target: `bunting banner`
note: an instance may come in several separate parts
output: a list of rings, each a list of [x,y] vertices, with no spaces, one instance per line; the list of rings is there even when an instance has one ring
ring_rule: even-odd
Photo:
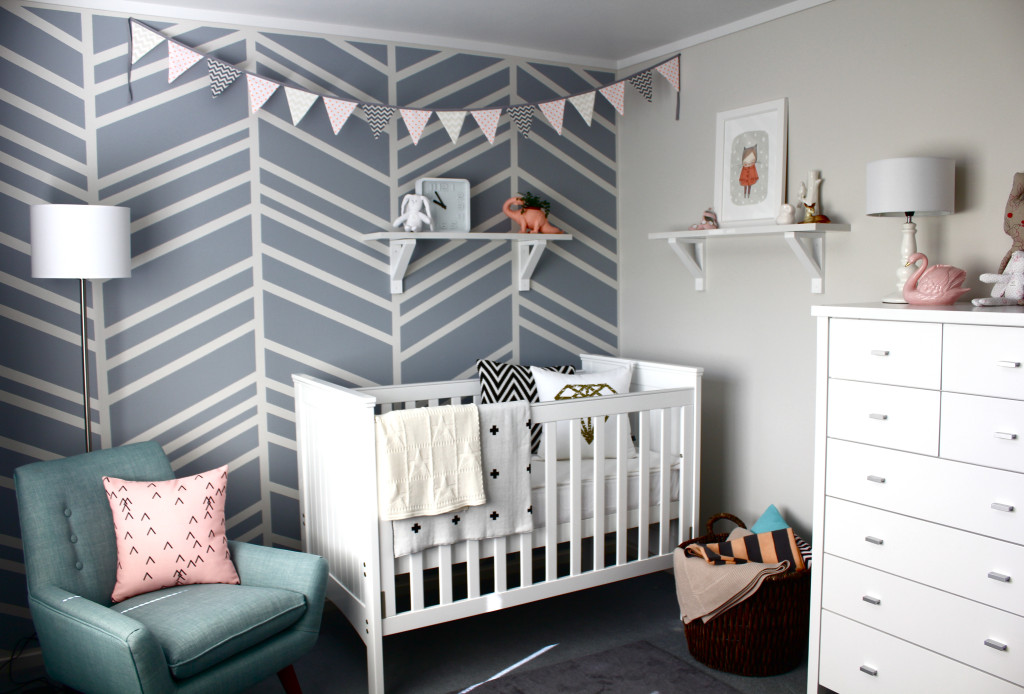
[[[142,24],[131,22],[131,64],[135,64],[140,59],[158,45],[165,40],[165,37]]]
[[[584,120],[587,126],[591,126],[595,102],[596,92],[592,91],[572,96],[568,98]]]
[[[564,117],[565,99],[560,99],[542,103],[537,105],[548,121],[558,134],[561,136]]]
[[[472,115],[487,138],[489,143],[493,145],[501,113],[501,109],[490,109],[486,110],[471,111]]]
[[[363,104],[362,107],[367,116],[368,121],[375,140],[379,139],[380,134],[387,126],[396,109],[388,105],[380,104]]]
[[[509,107],[508,112],[511,119],[515,124],[519,133],[528,140],[532,126],[533,114],[533,104],[525,104]]]
[[[466,111],[437,111],[437,116],[445,128],[453,144],[457,143],[459,137],[465,120]],[[495,128],[497,124],[497,119],[495,119]]]
[[[411,137],[414,145],[418,145],[418,142],[428,122],[432,112],[428,110],[406,109],[402,108],[400,111],[402,119],[405,123]]]
[[[280,85],[278,83],[262,78],[251,73],[247,73],[247,78],[248,92],[250,104],[250,113],[254,114],[261,108]]]
[[[620,115],[624,115],[624,82],[620,81],[599,89],[600,93],[612,104]]]
[[[168,44],[169,53],[168,58],[168,83],[171,83],[191,67],[202,59],[202,55],[176,42],[171,41]]]
[[[672,59],[652,68],[666,78],[676,91],[680,91],[680,56],[677,55]]]
[[[628,78],[630,82],[650,104],[653,102],[653,88],[651,70],[638,73]]]
[[[285,91],[286,96],[293,125],[297,125],[320,96],[300,89],[286,86]]]
[[[211,85],[212,96],[216,97],[225,91],[242,73],[234,67],[208,57],[207,61]]]
[[[345,101],[327,97],[322,98],[334,133],[336,136],[358,104],[357,102]]]

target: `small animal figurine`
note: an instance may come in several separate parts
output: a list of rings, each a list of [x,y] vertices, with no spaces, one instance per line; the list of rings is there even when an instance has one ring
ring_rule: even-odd
[[[1002,260],[999,267],[999,273],[1003,273],[1006,269],[1013,253],[1024,250],[1024,172],[1019,172],[1014,175],[1011,189],[1005,209],[1004,224],[1004,232],[1009,235],[1012,241],[1011,247]]]
[[[808,178],[807,182],[801,182],[799,199],[804,209],[804,217],[801,223],[828,223],[831,221],[829,217],[818,212],[819,193],[822,182],[819,170],[810,170],[808,173]]]
[[[702,218],[701,222],[693,224],[688,228],[691,230],[699,230],[718,229],[717,216],[713,209],[714,208],[709,208],[702,213]]]
[[[397,227],[404,224],[405,231],[414,233],[422,231],[424,224],[428,227],[432,226],[432,219],[430,213],[429,200],[425,196],[417,194],[406,194],[403,199],[401,207],[401,215],[393,221],[393,226]]]
[[[995,283],[990,297],[972,299],[972,304],[976,306],[1024,305],[1024,250],[1013,251],[1003,273],[985,273],[979,276],[980,281],[988,283]]]
[[[564,232],[547,222],[547,215],[542,209],[534,207],[525,207],[523,197],[512,197],[505,201],[502,210],[506,216],[519,224],[520,228],[519,233],[533,233],[560,234]],[[512,206],[519,206],[515,211]]]
[[[789,225],[795,223],[795,209],[792,205],[785,203],[780,208],[779,213],[774,222],[778,225]]]
[[[906,282],[903,289],[903,296],[908,304],[921,305],[951,305],[963,294],[971,290],[961,286],[966,278],[966,271],[953,266],[940,264],[929,267],[927,257],[921,253],[914,253],[908,258],[907,267],[920,260],[924,262]]]

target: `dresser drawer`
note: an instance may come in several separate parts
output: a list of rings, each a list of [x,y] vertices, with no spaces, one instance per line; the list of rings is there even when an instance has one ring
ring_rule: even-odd
[[[842,694],[1022,694],[1024,689],[1003,680],[825,610],[821,614],[821,646],[818,668],[820,684]]]
[[[940,394],[936,391],[881,385],[834,379],[829,379],[827,433],[829,437],[849,440],[930,455],[938,455]]]
[[[945,458],[1016,471],[1024,472],[1024,401],[948,393],[942,393],[942,404],[940,454]]]
[[[955,392],[1024,400],[1024,328],[983,326],[947,325],[944,330],[943,347],[943,389]]]
[[[839,440],[827,440],[826,495],[907,515],[1024,545],[1024,474],[984,467]]]
[[[934,389],[940,388],[941,366],[942,331],[940,325],[902,322],[843,319],[832,319],[829,323],[829,376],[833,378]]]
[[[1024,624],[1024,618],[827,554],[823,558],[823,570],[827,578],[823,585],[822,602],[823,608],[959,661],[1024,686]]]
[[[826,496],[824,552],[882,570],[1020,615],[1024,615],[1024,547],[839,499]]]

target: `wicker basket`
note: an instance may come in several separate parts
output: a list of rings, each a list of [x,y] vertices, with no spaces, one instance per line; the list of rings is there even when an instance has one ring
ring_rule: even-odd
[[[696,660],[716,670],[747,676],[770,676],[790,671],[801,664],[807,656],[810,594],[810,567],[802,570],[766,578],[752,596],[706,623],[698,618],[683,626],[689,651]],[[707,535],[684,542],[682,548],[694,543],[711,543],[725,541],[728,534],[713,534],[713,525],[716,520],[728,519],[740,527],[747,527],[740,519],[730,514],[720,512],[707,520]]]

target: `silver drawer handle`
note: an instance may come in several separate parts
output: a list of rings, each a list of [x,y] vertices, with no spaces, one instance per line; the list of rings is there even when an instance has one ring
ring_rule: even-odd
[[[1022,363],[1017,361],[1001,360],[996,362],[998,366],[1006,368],[1020,368]]]
[[[998,431],[993,433],[996,438],[1007,440],[1015,440],[1019,437],[1016,433],[1004,432],[1000,432]]]
[[[1011,576],[992,571],[987,574],[987,577],[994,580],[1002,582],[1007,583],[1011,582]]]
[[[871,482],[883,484],[886,482],[885,478],[875,475],[868,475],[867,480]]]
[[[874,356],[889,356],[890,352],[889,350],[870,350],[870,354]]]
[[[866,536],[864,541],[877,545],[883,545],[883,540],[879,538],[872,536]]]
[[[873,605],[880,605],[881,601],[880,599],[873,596],[866,595],[862,597],[863,601]]]
[[[871,676],[877,676],[878,672],[876,669],[870,667],[862,664],[859,668],[860,671],[865,673]]]
[[[888,415],[884,414],[875,413],[871,413],[867,416],[872,419],[882,421],[888,420]]]
[[[983,643],[987,646],[1000,651],[1005,651],[1009,648],[1006,644],[990,639],[986,639]]]
[[[991,509],[1004,512],[1012,512],[1016,509],[1012,505],[995,502],[991,503]]]

